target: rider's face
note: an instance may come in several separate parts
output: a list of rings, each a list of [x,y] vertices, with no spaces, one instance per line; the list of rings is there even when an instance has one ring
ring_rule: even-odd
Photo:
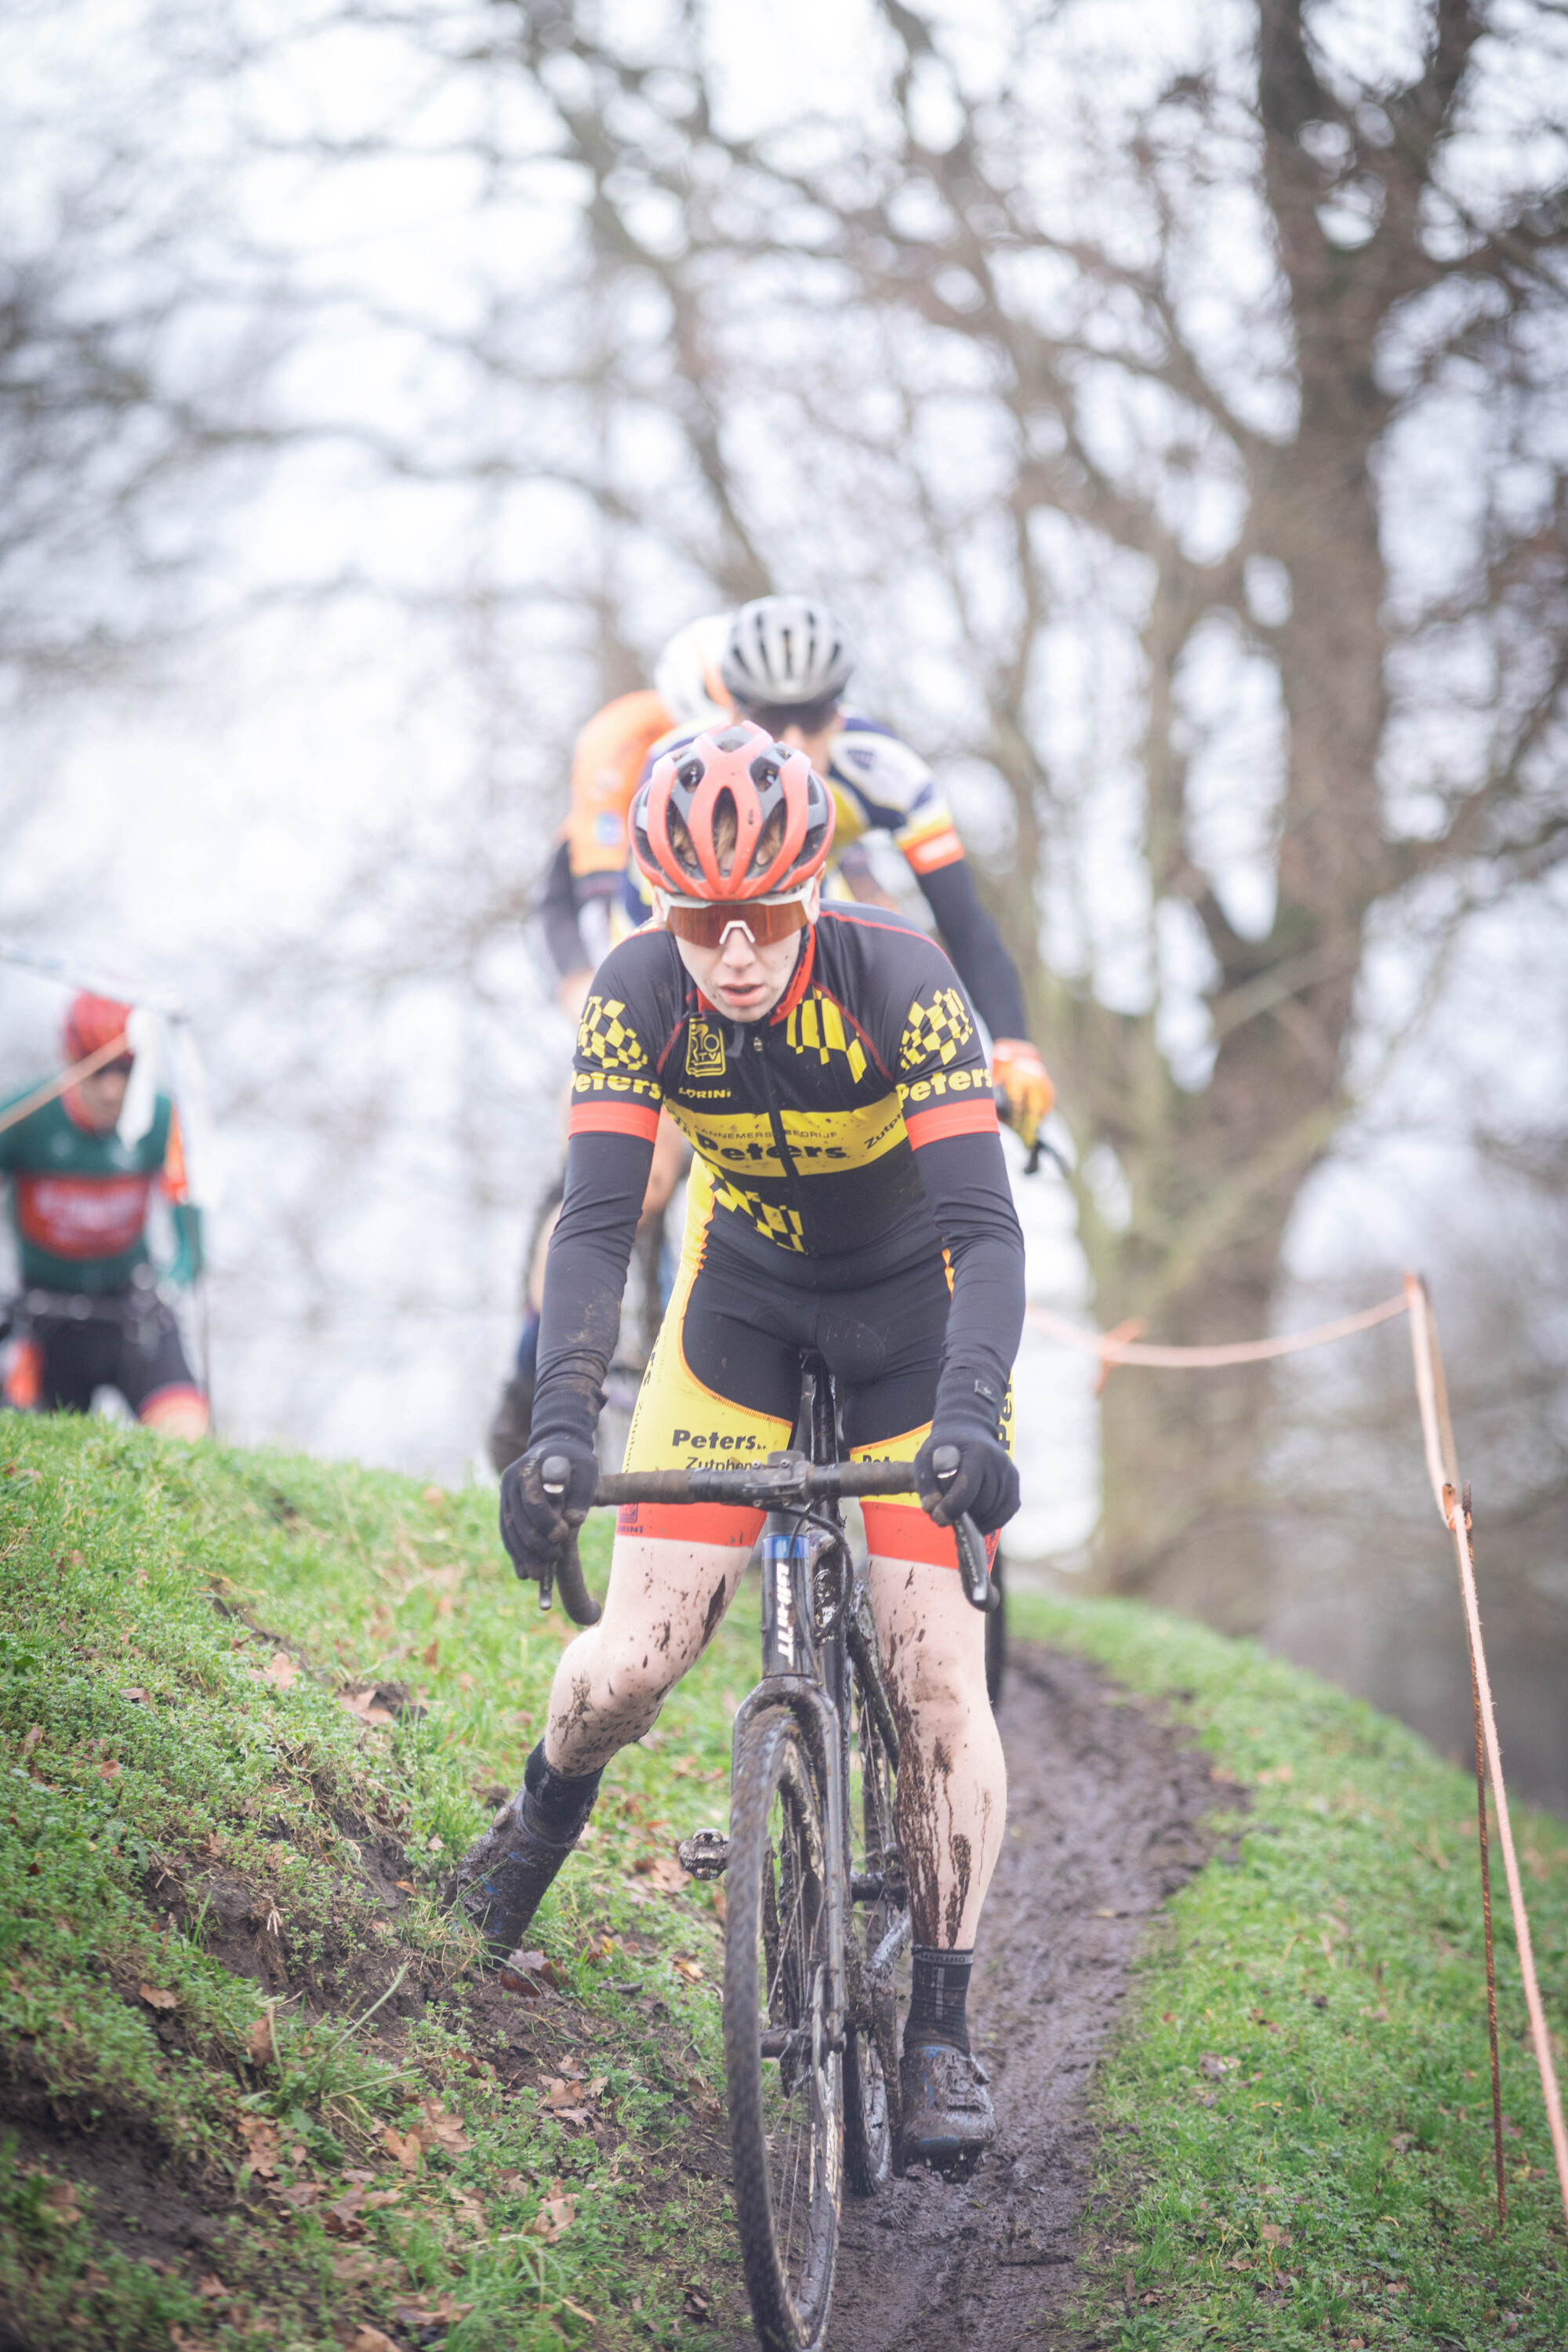
[[[123,1108],[128,1083],[128,1073],[109,1066],[81,1079],[74,1090],[89,1126],[97,1132],[106,1134],[116,1126]]]
[[[735,927],[718,949],[707,948],[677,937],[676,943],[684,965],[706,998],[721,1013],[743,1022],[760,1021],[774,1009],[789,985],[802,945],[799,931],[758,946],[744,930]],[[820,884],[814,882],[805,903],[808,921],[816,920],[820,902]],[[743,905],[736,909],[738,918],[743,919]]]

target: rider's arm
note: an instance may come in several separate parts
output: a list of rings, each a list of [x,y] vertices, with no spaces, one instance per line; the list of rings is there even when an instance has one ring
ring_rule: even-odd
[[[627,1265],[652,1167],[662,1092],[627,999],[644,997],[648,969],[660,963],[660,943],[635,939],[623,943],[601,966],[580,1023],[574,1059],[564,1196],[546,1263],[531,1430],[534,1443],[555,1436],[590,1445],[603,1397],[602,1382],[614,1348]]]
[[[923,893],[960,980],[994,1039],[1023,1039],[1028,1035],[1021,982],[994,922],[982,904],[952,817],[930,765],[910,746],[878,723],[853,713],[847,716],[831,751],[833,777],[841,793],[849,794],[866,824],[889,833]]]
[[[563,1439],[591,1445],[603,1398],[603,1381],[616,1339],[627,1267],[652,1160],[655,1112],[644,1135],[590,1129],[574,1134],[567,1154],[565,1196],[546,1263],[531,1436],[534,1445],[546,1439]]]
[[[1024,1302],[1024,1248],[1001,1145],[991,1077],[971,1008],[957,985],[953,967],[934,943],[910,929],[898,943],[885,933],[876,957],[879,1004],[874,1019],[879,1058],[896,1075],[905,1129],[951,1267],[952,1296],[938,1391],[939,1422],[995,1433],[1022,1328]]]
[[[578,897],[571,867],[570,844],[563,839],[546,872],[539,909],[548,950],[563,981],[592,968],[592,959],[584,941],[578,918]]]
[[[906,1118],[919,1169],[952,1268],[952,1294],[938,1389],[935,1426],[951,1428],[967,1423],[994,1434],[1022,1332],[1025,1298],[1024,1246],[1005,1169],[994,1104],[973,1105],[983,1118],[971,1131],[921,1134],[921,1117]]]
[[[994,1039],[1024,1039],[1029,1034],[1020,978],[994,921],[980,900],[972,870],[961,850],[957,857],[928,871],[916,870],[916,877],[963,986]]]

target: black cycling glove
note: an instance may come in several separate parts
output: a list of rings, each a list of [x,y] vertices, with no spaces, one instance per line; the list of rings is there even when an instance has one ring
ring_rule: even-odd
[[[1016,1514],[1021,1502],[1018,1473],[1005,1447],[995,1436],[944,1430],[940,1416],[915,1459],[915,1484],[922,1505],[935,1524],[946,1527],[966,1511],[982,1536],[994,1533]],[[933,1465],[936,1453],[946,1446],[958,1454],[957,1474],[942,1485],[938,1483]]]
[[[595,1448],[582,1440],[552,1437],[539,1440],[502,1475],[499,1521],[502,1539],[520,1579],[537,1581],[544,1570],[555,1571],[570,1535],[590,1509],[600,1469]],[[542,1464],[553,1456],[565,1461],[568,1473],[564,1491],[557,1499],[544,1493]]]

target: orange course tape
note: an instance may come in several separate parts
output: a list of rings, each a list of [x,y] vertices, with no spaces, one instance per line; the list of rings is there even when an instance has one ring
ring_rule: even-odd
[[[1100,1366],[1099,1387],[1121,1365],[1175,1370],[1208,1370],[1270,1360],[1338,1340],[1408,1314],[1427,1472],[1440,1514],[1454,1540],[1486,1761],[1502,1851],[1532,2042],[1542,2089],[1564,2214],[1568,2217],[1568,2142],[1549,2034],[1537,1980],[1528,1918],[1513,1843],[1479,1616],[1473,1560],[1435,1322],[1425,1282],[1413,1274],[1405,1277],[1401,1294],[1349,1318],[1306,1331],[1268,1339],[1200,1347],[1170,1347],[1139,1344],[1140,1322],[1123,1324],[1109,1334],[1089,1330],[1041,1307],[1026,1307],[1027,1320],[1060,1342],[1097,1357]]]
[[[0,1116],[0,1132],[5,1131],[126,1052],[129,1045],[128,1035],[122,1034],[41,1086]]]

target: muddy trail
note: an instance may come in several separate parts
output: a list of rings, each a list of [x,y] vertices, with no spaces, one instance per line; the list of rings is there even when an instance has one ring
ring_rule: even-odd
[[[1009,1770],[1009,1832],[988,1901],[970,2011],[997,2108],[998,2139],[973,2179],[959,2186],[915,2173],[866,2203],[847,2199],[827,2352],[948,2352],[960,2341],[972,2352],[1005,2352],[1049,2326],[1073,2297],[1075,2242],[1089,2192],[1093,2138],[1085,2110],[1090,2074],[1126,1989],[1127,1972],[1153,1911],[1215,1851],[1203,1817],[1238,1796],[1211,1780],[1208,1759],[1149,1701],[1134,1701],[1090,1664],[1038,1645],[1015,1645],[999,1716]]]

